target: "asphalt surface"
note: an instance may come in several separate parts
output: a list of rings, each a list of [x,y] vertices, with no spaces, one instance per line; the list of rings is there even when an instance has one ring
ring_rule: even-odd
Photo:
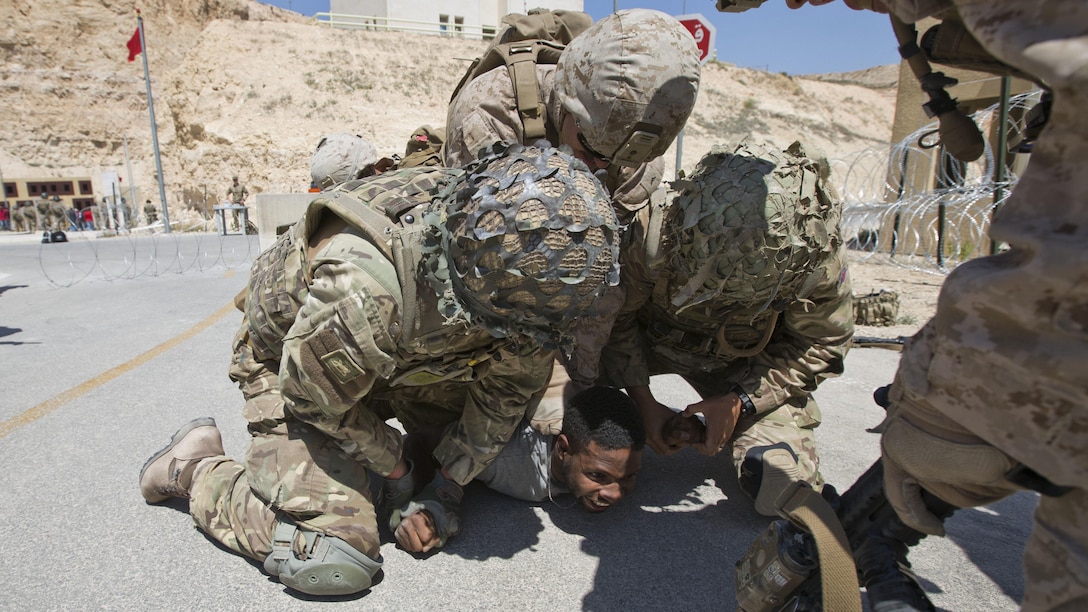
[[[240,393],[227,376],[231,339],[242,317],[228,306],[245,284],[257,237],[200,235],[97,239],[76,235],[66,244],[41,244],[36,236],[1,232],[0,241],[0,575],[6,607],[39,610],[87,609],[130,610],[172,609],[291,610],[326,607],[330,602],[294,595],[251,562],[220,549],[193,527],[184,502],[149,507],[138,492],[138,473],[146,458],[161,448],[180,425],[202,415],[217,418],[228,454],[240,458],[247,442]],[[349,609],[548,610],[735,610],[733,565],[767,524],[740,491],[727,460],[685,451],[667,458],[647,453],[635,493],[616,508],[596,517],[551,503],[530,505],[472,485],[467,489],[463,532],[438,553],[419,559],[388,543],[383,546],[385,580],[364,595],[333,600]],[[948,522],[948,537],[927,539],[913,550],[910,560],[938,609],[961,611],[1015,610],[1023,593],[1020,556],[1031,525],[1035,496],[1022,493],[985,508],[961,510]],[[872,390],[891,381],[899,354],[879,349],[855,349],[848,355],[846,375],[823,384],[816,395],[826,418],[818,433],[825,477],[842,491],[879,456],[877,436],[864,430],[880,422],[882,411],[870,401]],[[660,400],[679,408],[696,398],[676,377],[659,377],[651,385]]]

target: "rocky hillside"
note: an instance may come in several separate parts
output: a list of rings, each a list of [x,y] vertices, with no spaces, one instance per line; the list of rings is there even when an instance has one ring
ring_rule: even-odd
[[[400,33],[333,30],[298,15],[249,0],[149,0],[142,3],[167,197],[173,208],[198,200],[220,201],[231,174],[239,174],[252,191],[304,191],[309,184],[308,157],[322,134],[348,130],[371,139],[382,153],[401,153],[409,133],[421,124],[443,125],[449,94],[468,64],[483,48],[482,42]],[[154,158],[141,61],[128,63],[125,44],[136,27],[133,3],[114,0],[10,0],[0,5],[0,82],[4,111],[0,116],[0,170],[7,177],[97,175],[113,169],[127,179],[124,152],[125,136],[140,197],[155,197]],[[839,159],[887,142],[891,131],[897,69],[893,66],[866,71],[868,76],[801,78],[712,63],[705,66],[698,103],[685,132],[682,166],[689,169],[711,145],[762,136],[786,144],[796,139]],[[674,151],[666,158],[670,169],[675,163]]]

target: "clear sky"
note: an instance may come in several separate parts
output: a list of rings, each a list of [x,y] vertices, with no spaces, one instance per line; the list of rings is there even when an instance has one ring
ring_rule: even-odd
[[[716,27],[717,59],[745,67],[788,73],[792,75],[849,71],[898,62],[897,46],[887,16],[865,11],[853,11],[840,2],[822,6],[807,5],[797,10],[788,10],[784,0],[768,0],[762,7],[741,13],[718,13],[714,0],[658,0],[654,1],[584,0],[584,10],[597,20],[618,8],[651,8],[675,15],[700,13]],[[264,0],[270,4],[308,15],[329,10],[329,0]],[[538,2],[527,1],[526,9],[538,6]]]

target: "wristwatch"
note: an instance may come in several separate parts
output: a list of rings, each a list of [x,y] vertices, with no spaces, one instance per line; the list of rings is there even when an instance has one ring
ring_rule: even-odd
[[[738,385],[734,385],[729,391],[737,395],[741,403],[741,412],[740,417],[742,419],[755,417],[756,413],[756,407],[747,393]]]

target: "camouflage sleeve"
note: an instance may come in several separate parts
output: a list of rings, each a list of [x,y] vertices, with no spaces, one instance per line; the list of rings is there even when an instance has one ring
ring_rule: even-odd
[[[293,416],[341,442],[340,447],[368,467],[382,474],[389,474],[399,457],[400,434],[369,410],[355,409],[357,402],[369,393],[376,379],[390,376],[395,368],[393,353],[395,344],[388,330],[396,315],[400,299],[399,288],[385,287],[359,264],[365,258],[367,267],[388,266],[391,270],[383,277],[396,278],[392,265],[376,247],[362,237],[344,232],[337,235],[312,261],[313,278],[308,295],[284,341],[279,379],[286,408]]]
[[[618,311],[607,342],[600,354],[600,381],[610,386],[626,388],[649,385],[650,373],[644,343],[638,325],[638,312],[652,297],[654,278],[646,259],[646,234],[650,207],[645,207],[639,211],[635,220],[629,225],[627,238],[621,251],[621,282],[624,300]]]
[[[545,389],[555,356],[554,351],[523,347],[518,349],[507,344],[493,360],[486,376],[471,384],[462,415],[454,428],[447,433],[434,451],[434,455],[452,479],[464,486],[489,465],[511,438],[524,417],[532,397]]]
[[[760,354],[752,358],[752,366],[747,378],[738,383],[752,399],[758,414],[766,413],[784,404],[790,397],[811,393],[822,379],[842,374],[844,367],[844,359],[854,331],[854,318],[851,286],[845,259],[845,249],[841,247],[836,256],[815,272],[822,275],[822,280],[806,300],[799,300],[786,309],[770,342]]]
[[[479,150],[498,141],[522,142],[524,131],[516,106],[512,84],[506,66],[501,66],[478,77],[467,84],[449,106],[447,118],[447,139],[444,150],[446,166],[459,168],[476,159]]]
[[[257,357],[256,352],[250,342],[250,322],[246,317],[234,338],[232,359],[229,374],[231,380],[237,383],[245,399],[243,415],[249,425],[258,429],[275,427],[284,417],[283,400],[279,390],[278,360],[263,360]]]

